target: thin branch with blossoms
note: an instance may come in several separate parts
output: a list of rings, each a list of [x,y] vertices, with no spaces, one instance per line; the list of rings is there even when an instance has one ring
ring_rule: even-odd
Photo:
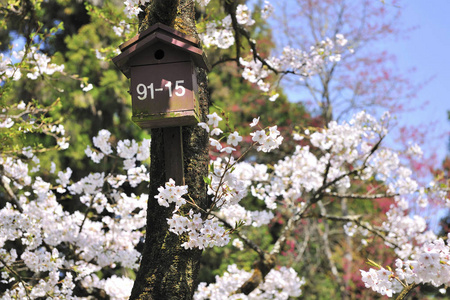
[[[343,194],[330,192],[328,193],[324,193],[325,198],[326,197],[344,198],[353,199],[359,199],[372,200],[388,198],[393,198],[401,195],[399,194],[353,194],[355,193],[349,194]]]
[[[29,294],[28,290],[26,287],[27,283],[23,280],[22,276],[12,268],[0,257],[0,262],[9,272],[13,274],[16,279],[22,284],[25,290],[27,298],[30,299],[32,299]]]
[[[364,217],[361,215],[355,215],[341,216],[324,214],[320,213],[322,214],[317,214],[305,215],[304,218],[314,218],[323,219],[342,222],[350,222],[354,223],[358,226],[367,230],[380,238],[384,241],[387,242],[396,248],[400,248],[400,246],[396,244],[391,242],[386,235],[386,231],[384,231],[380,228],[376,228],[366,222],[360,220]]]
[[[246,245],[251,249],[255,251],[260,257],[261,258],[263,258],[267,253],[263,250],[255,243],[242,232],[238,230],[234,231],[238,237],[243,240]],[[228,223],[228,221],[221,217],[216,214],[214,214],[215,217],[224,224],[227,228],[235,230],[237,226],[232,226],[232,225]]]
[[[323,185],[316,191],[311,195],[310,200],[307,200],[302,208],[291,217],[284,228],[280,236],[276,242],[272,252],[277,254],[281,249],[287,238],[287,237],[300,220],[304,217],[304,215],[309,208],[315,203],[321,200],[324,195],[326,190],[331,186],[335,184],[344,178],[352,175],[356,175],[362,172],[366,167],[365,165],[370,156],[374,153],[381,143],[381,138],[380,141],[373,146],[368,155],[365,159],[363,164],[361,168],[352,170],[345,173],[341,175],[329,182],[326,181],[330,166],[330,161],[328,161],[326,169],[323,178]]]
[[[341,57],[341,53],[345,51],[345,45],[347,41],[342,34],[336,33],[332,39],[328,38],[311,46],[309,52],[303,51],[299,49],[294,49],[288,46],[283,49],[283,53],[278,57],[267,57],[259,51],[257,43],[251,36],[250,29],[256,23],[252,18],[252,13],[246,4],[240,4],[234,1],[229,2],[226,1],[222,3],[223,12],[226,16],[221,20],[216,20],[210,21],[204,20],[201,26],[204,30],[199,34],[206,48],[215,46],[219,48],[226,49],[234,45],[234,57],[226,56],[213,63],[214,67],[222,63],[233,61],[239,67],[243,67],[242,77],[252,83],[256,84],[263,93],[269,96],[269,101],[275,101],[278,96],[275,90],[281,79],[286,75],[291,75],[305,77],[311,76],[319,71],[324,65],[326,60],[336,63]],[[273,8],[267,0],[261,14],[267,18]],[[264,80],[271,74],[275,74],[277,84],[269,83]],[[248,51],[247,59],[243,59],[242,51]],[[208,5],[202,1],[197,1],[203,6]],[[249,46],[244,48],[244,40]]]
[[[224,153],[223,149],[230,149],[231,151],[223,161],[221,158],[211,162],[210,173],[209,177],[204,179],[208,186],[208,193],[212,198],[210,207],[203,215],[202,224],[195,213],[190,211],[189,216],[178,213],[178,209],[186,203],[191,205],[195,208],[198,205],[190,203],[193,200],[187,196],[190,200],[187,202],[181,198],[183,194],[171,193],[169,188],[174,190],[179,188],[169,181],[165,188],[160,186],[160,193],[156,196],[159,204],[168,207],[169,203],[176,202],[175,210],[176,214],[168,220],[170,228],[169,230],[176,234],[189,233],[190,237],[188,241],[182,245],[186,248],[198,247],[204,248],[222,244],[227,243],[229,239],[228,235],[236,229],[225,232],[215,223],[218,219],[209,217],[216,209],[220,210],[232,207],[238,203],[246,194],[245,186],[233,175],[234,170],[239,161],[250,151],[251,147],[255,147],[259,151],[269,151],[278,147],[282,140],[276,127],[269,127],[268,133],[264,130],[256,131],[253,137],[253,141],[252,146],[248,149],[235,161],[231,153],[237,150],[234,147],[243,139],[236,131],[227,135],[227,141],[229,147],[222,148],[219,140],[226,138],[223,136],[218,140],[210,137],[210,144],[220,153]],[[206,130],[211,136],[223,133],[218,127],[222,118],[215,113],[208,115],[208,123],[199,123],[198,125]],[[207,236],[214,236],[219,237],[219,241],[214,241],[213,238],[207,238]],[[210,226],[215,229],[212,232]],[[256,122],[250,126],[254,127]],[[253,218],[258,218],[255,214]],[[214,232],[216,229],[218,233]]]

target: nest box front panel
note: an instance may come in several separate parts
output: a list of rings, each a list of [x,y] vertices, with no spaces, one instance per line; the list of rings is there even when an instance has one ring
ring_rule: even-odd
[[[176,112],[195,110],[196,108],[195,90],[196,90],[193,74],[194,69],[191,62],[181,62],[177,63],[161,64],[131,67],[131,83],[130,90],[132,98],[132,105],[133,117],[146,118],[150,118],[156,115],[160,120],[161,117],[176,118]]]

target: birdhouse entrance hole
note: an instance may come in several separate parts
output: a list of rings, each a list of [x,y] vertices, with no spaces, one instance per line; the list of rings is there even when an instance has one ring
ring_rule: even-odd
[[[161,49],[157,49],[159,50],[155,51],[154,55],[155,59],[159,60],[163,59],[165,54],[163,50]]]

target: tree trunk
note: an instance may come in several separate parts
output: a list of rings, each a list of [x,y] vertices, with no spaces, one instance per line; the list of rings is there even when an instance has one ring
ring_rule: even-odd
[[[151,134],[150,192],[148,206],[146,239],[140,268],[135,281],[130,299],[151,299],[155,300],[168,299],[192,299],[195,290],[197,285],[196,280],[200,264],[201,250],[186,250],[180,245],[187,240],[185,236],[179,236],[168,231],[167,219],[172,215],[173,207],[168,208],[159,206],[154,196],[158,194],[157,188],[165,184],[165,173],[164,150],[173,145],[164,145],[163,133],[162,129],[152,129]],[[197,126],[182,127],[184,158],[183,156],[185,181],[189,188],[189,194],[199,206],[206,208],[209,204],[207,199],[206,188],[203,177],[207,176],[209,159],[208,152],[208,136],[205,130]],[[155,23],[160,22],[186,34],[196,37],[194,0],[154,0],[145,8],[145,13],[140,15],[140,31],[144,30]],[[206,92],[207,84],[206,71],[198,68],[199,99],[201,120],[205,121],[208,110],[209,97]]]

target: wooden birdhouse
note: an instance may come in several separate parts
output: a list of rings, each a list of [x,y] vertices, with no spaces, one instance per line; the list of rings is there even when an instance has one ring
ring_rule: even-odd
[[[126,77],[130,78],[130,93],[132,97],[132,120],[142,128],[158,128],[194,125],[199,122],[196,67],[210,69],[204,53],[199,47],[198,40],[159,23],[152,26],[123,44],[119,47],[122,53],[115,57],[113,61]]]

